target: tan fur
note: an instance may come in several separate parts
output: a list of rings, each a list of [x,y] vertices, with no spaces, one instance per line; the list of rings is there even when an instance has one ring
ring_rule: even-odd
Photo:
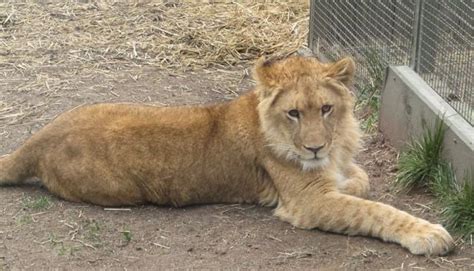
[[[355,63],[348,58],[329,64],[322,64],[311,58],[293,57],[276,61],[259,60],[255,66],[256,90],[228,103],[201,107],[177,107],[163,108],[135,105],[103,104],[81,107],[65,113],[34,135],[16,151],[0,160],[0,182],[14,184],[33,176],[39,177],[51,192],[65,199],[109,206],[142,204],[147,203],[178,206],[206,203],[256,203],[269,206],[276,206],[275,215],[297,227],[308,229],[316,228],[334,232],[372,236],[399,243],[415,254],[439,255],[447,253],[452,248],[453,240],[443,228],[383,204],[363,199],[369,188],[367,174],[352,161],[359,146],[360,133],[352,112],[353,100],[348,88],[354,73]]]

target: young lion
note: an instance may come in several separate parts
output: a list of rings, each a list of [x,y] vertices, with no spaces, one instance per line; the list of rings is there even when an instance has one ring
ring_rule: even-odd
[[[146,203],[180,206],[204,203],[256,203],[267,206],[276,206],[275,215],[297,227],[307,229],[319,228],[323,230],[354,235],[367,235],[398,243],[415,254],[442,255],[450,251],[454,243],[448,232],[440,225],[433,224],[387,205],[363,199],[369,187],[367,174],[352,161],[359,146],[360,132],[352,112],[353,99],[348,89],[353,77],[355,65],[352,59],[346,58],[331,64],[322,64],[311,58],[291,57],[276,61],[258,60],[254,73],[257,83],[256,89],[228,103],[199,107],[160,107],[116,104],[101,104],[82,107],[64,113],[33,136],[16,151],[0,160],[0,184],[17,184],[32,176],[40,177],[43,183],[52,193],[71,201],[81,201],[106,206],[133,205]]]

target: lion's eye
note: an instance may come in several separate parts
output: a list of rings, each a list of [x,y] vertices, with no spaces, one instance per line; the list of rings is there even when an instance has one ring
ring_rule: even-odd
[[[329,112],[330,110],[331,112],[332,106],[333,105],[323,105],[321,109],[322,113],[325,114]]]
[[[294,109],[290,110],[287,113],[289,117],[294,118],[299,118],[300,116],[300,112],[298,110]]]

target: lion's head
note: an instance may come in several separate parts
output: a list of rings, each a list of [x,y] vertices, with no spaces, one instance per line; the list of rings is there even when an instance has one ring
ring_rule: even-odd
[[[336,152],[337,147],[341,147],[341,136],[352,142],[358,142],[358,132],[352,131],[344,135],[347,129],[358,130],[352,113],[353,103],[353,98],[348,88],[352,81],[355,68],[354,60],[345,58],[335,63],[323,64],[312,58],[291,57],[281,60],[273,61],[259,60],[255,66],[254,75],[257,82],[257,92],[259,99],[258,109],[263,131],[267,141],[267,145],[278,155],[284,158],[301,164],[303,170],[309,170],[324,166],[331,160],[331,154]],[[357,137],[349,140],[348,136]]]

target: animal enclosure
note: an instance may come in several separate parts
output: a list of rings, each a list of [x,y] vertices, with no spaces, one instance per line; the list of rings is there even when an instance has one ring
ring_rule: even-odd
[[[421,0],[346,1],[345,1],[312,0],[310,8],[310,21],[309,44],[317,53],[333,59],[343,55],[353,55],[362,66],[359,70],[359,84],[380,85],[387,65],[409,65],[442,97],[472,125],[474,124],[473,62],[473,2],[469,0],[450,1],[446,0],[425,1]]]
[[[127,1],[71,0],[67,1],[0,1],[0,156],[9,153],[59,114],[83,104],[131,102],[162,106],[215,103],[231,99],[249,90],[254,85],[247,70],[260,54],[291,53],[306,44],[309,8],[305,1],[211,1],[147,0]],[[59,200],[39,186],[3,187],[0,191],[0,270],[32,269],[101,270],[232,269],[358,269],[373,270],[406,267],[414,269],[470,269],[474,264],[474,250],[470,244],[460,244],[453,256],[429,259],[411,255],[395,244],[387,244],[375,239],[339,235],[316,231],[298,230],[272,216],[272,209],[248,205],[210,205],[185,208],[172,208],[149,205],[120,208],[107,208]],[[369,173],[373,187],[370,197],[434,222],[440,221],[431,198],[425,195],[391,195],[390,183],[397,169],[395,151],[379,137],[368,137],[358,161]]]

